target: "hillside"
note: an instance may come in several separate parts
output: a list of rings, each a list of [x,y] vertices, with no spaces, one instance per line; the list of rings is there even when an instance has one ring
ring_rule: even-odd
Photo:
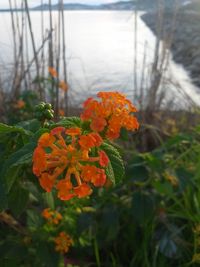
[[[130,1],[124,2],[120,1],[118,2],[111,3],[109,4],[95,5],[77,4],[72,3],[66,4],[64,4],[64,10],[130,10],[134,9],[135,6],[134,1]],[[34,8],[31,10],[48,10],[49,8],[49,7],[46,3],[45,5],[41,5]],[[58,10],[59,8],[59,4],[54,4],[56,5],[52,5],[52,10]]]

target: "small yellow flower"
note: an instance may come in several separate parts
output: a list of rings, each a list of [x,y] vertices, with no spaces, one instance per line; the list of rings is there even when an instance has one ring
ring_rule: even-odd
[[[195,227],[193,229],[193,233],[198,234],[200,234],[200,224],[199,224],[195,225]]]
[[[173,175],[168,172],[165,172],[164,176],[167,181],[168,181],[173,185],[171,186],[177,187],[179,183],[179,182],[176,176]]]
[[[32,241],[31,237],[27,236],[26,235],[23,239],[23,243],[26,245],[29,245]]]
[[[197,253],[193,255],[192,262],[200,263],[200,253]]]

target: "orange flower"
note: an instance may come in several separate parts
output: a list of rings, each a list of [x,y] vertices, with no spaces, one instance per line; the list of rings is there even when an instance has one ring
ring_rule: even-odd
[[[83,180],[86,182],[91,182],[93,176],[95,176],[97,172],[97,167],[93,165],[84,165],[86,166],[82,166],[82,171],[81,175]]]
[[[75,127],[73,128],[68,129],[64,132],[67,132],[65,133],[71,136],[76,136],[81,134],[81,129],[77,127]]]
[[[44,209],[42,212],[42,216],[46,219],[52,218],[51,217],[50,209],[48,208]]]
[[[100,166],[105,167],[108,165],[109,161],[109,159],[105,152],[101,150],[100,152],[99,150],[99,155],[100,157],[99,162]]]
[[[62,200],[68,200],[74,197],[76,195],[73,193],[71,193],[72,189],[72,183],[68,180],[60,180],[57,184],[57,186],[56,186],[59,191],[58,193],[58,197]]]
[[[25,103],[23,100],[18,100],[16,104],[14,106],[15,108],[20,109],[24,108],[26,104]]]
[[[77,198],[82,198],[87,196],[91,194],[92,192],[92,190],[88,184],[84,183],[83,183],[77,187],[74,188],[74,190],[75,194],[79,197]]]
[[[56,251],[62,253],[60,254],[64,254],[67,253],[69,249],[73,242],[70,236],[63,231],[64,232],[60,232],[58,236],[55,239],[54,237],[55,246],[56,244],[55,249]]]
[[[59,134],[65,131],[65,128],[63,127],[57,127],[51,130],[51,134],[54,135]]]
[[[64,109],[59,109],[59,114],[60,116],[64,116],[65,114],[65,113]]]
[[[54,184],[54,179],[50,178],[52,177],[50,176],[46,173],[44,173],[40,176],[39,181],[41,186],[45,191],[50,192],[51,192],[52,189]]]
[[[103,141],[99,134],[95,133],[91,133],[89,134],[80,136],[79,143],[81,147],[82,148],[87,150],[88,149],[93,148],[91,147],[96,147],[100,146]]]
[[[36,176],[40,176],[43,171],[45,171],[47,164],[45,156],[45,152],[41,147],[37,147],[34,152],[33,155],[33,160],[35,163],[33,167],[33,172]]]
[[[82,167],[82,171],[81,175],[84,181],[86,182],[90,182],[94,184],[94,186],[99,187],[104,185],[106,181],[106,177],[105,172],[103,169],[98,168],[95,166],[86,165]]]
[[[48,133],[44,133],[39,139],[38,142],[39,146],[43,147],[47,147],[54,143],[55,139],[52,135]]]
[[[63,90],[65,93],[68,89],[68,85],[63,81],[60,81],[59,84],[59,88]]]
[[[57,72],[53,67],[49,67],[48,69],[49,73],[53,78],[57,78],[58,76]]]
[[[102,100],[99,102],[91,98],[85,101],[83,105],[84,109],[82,115],[81,113],[81,118],[83,121],[88,120],[90,121],[90,128],[94,131],[98,132],[102,132],[107,138],[112,140],[118,138],[120,135],[120,131],[122,127],[127,128],[125,129],[133,131],[139,128],[139,124],[137,120],[132,113],[137,111],[130,101],[122,94],[117,92],[101,92],[96,95]]]
[[[97,133],[90,133],[90,137],[94,139],[95,145],[95,146],[99,147],[103,142],[103,140],[99,134]]]
[[[95,176],[93,176],[91,182],[95,185],[93,186],[100,187],[101,187],[105,184],[106,180],[106,175],[104,170],[99,168],[97,168],[97,172]]]
[[[93,192],[91,186],[102,186],[106,180],[105,170],[100,168],[108,166],[109,160],[105,152],[104,152],[99,148],[103,141],[101,137],[98,133],[90,133],[85,135],[81,135],[81,129],[77,127],[67,129],[63,127],[57,127],[52,129],[50,133],[45,133],[38,139],[38,145],[33,154],[33,172],[39,179],[40,185],[45,191],[49,192],[55,187],[58,191],[58,197],[62,200],[68,200],[75,197],[81,198],[89,195]],[[65,134],[71,137],[72,138],[65,138]],[[73,183],[71,182],[73,175]],[[94,162],[96,166],[93,166]]]
[[[42,211],[42,216],[46,219],[49,224],[53,224],[57,225],[62,219],[62,215],[57,211],[50,210],[50,208],[47,208]]]
[[[93,131],[95,131],[99,132],[103,131],[105,127],[107,124],[106,120],[105,119],[100,117],[101,118],[97,117],[99,118],[94,118],[92,121],[90,126]]]

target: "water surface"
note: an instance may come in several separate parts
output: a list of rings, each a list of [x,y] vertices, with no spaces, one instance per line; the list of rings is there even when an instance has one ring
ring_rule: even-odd
[[[135,16],[133,12],[127,11],[65,11],[65,17],[67,73],[70,86],[71,99],[80,101],[90,95],[94,95],[98,90],[115,90],[127,93],[132,100],[135,93],[134,82],[134,71],[137,75],[137,87],[139,88],[141,84],[141,79],[145,80],[145,84],[148,88],[148,80],[151,67],[153,62],[155,45],[156,38],[149,28],[143,22],[140,17],[141,13],[138,13],[137,24],[137,51],[135,51],[135,45],[134,24]],[[187,73],[181,66],[174,63],[170,55],[169,66],[162,87],[168,97],[172,99],[184,107],[186,98],[190,98],[195,102],[200,103],[198,90],[192,83]],[[10,15],[9,13],[1,13],[0,16],[0,52],[1,71],[2,75],[6,75],[11,67],[13,62],[13,45]],[[37,48],[41,46],[42,41],[41,36],[41,12],[31,12],[32,25]],[[44,12],[44,29],[49,30],[49,17],[48,12]],[[57,12],[53,11],[54,38],[56,38],[57,20]],[[28,56],[30,60],[33,56],[31,44],[29,38],[28,43]],[[134,58],[137,57],[137,65],[135,70]],[[169,84],[169,79],[174,85]],[[21,17],[21,12],[17,14]],[[46,43],[46,52],[48,47]]]

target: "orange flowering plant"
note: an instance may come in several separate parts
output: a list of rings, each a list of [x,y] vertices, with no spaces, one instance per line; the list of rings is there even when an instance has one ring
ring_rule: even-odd
[[[83,104],[83,109],[80,117],[64,117],[59,121],[55,123],[53,110],[50,104],[41,102],[35,109],[35,119],[25,122],[20,122],[18,125],[10,126],[0,123],[0,133],[4,139],[4,148],[2,145],[2,158],[1,183],[2,200],[0,203],[0,210],[9,207],[9,193],[17,181],[19,186],[25,202],[28,198],[28,191],[24,195],[27,175],[36,183],[40,185],[43,192],[57,194],[58,199],[65,201],[72,199],[77,199],[86,197],[91,195],[95,188],[107,187],[121,180],[124,174],[124,163],[118,150],[112,142],[120,137],[122,130],[131,131],[137,130],[139,126],[137,119],[134,115],[137,110],[130,101],[122,94],[118,92],[99,92],[96,98],[88,98]],[[9,154],[6,143],[12,148],[12,153]],[[48,70],[53,77],[57,77],[52,69]],[[22,181],[17,177],[23,177],[23,185],[18,183]],[[32,170],[30,176],[30,166]]]
[[[82,198],[91,195],[94,187],[102,187],[107,184],[109,180],[114,184],[116,175],[120,180],[123,175],[123,162],[119,153],[114,146],[107,142],[119,138],[121,128],[133,131],[138,129],[139,125],[137,119],[133,114],[137,110],[127,98],[123,95],[117,92],[100,92],[97,96],[102,100],[100,101],[90,98],[83,103],[83,110],[80,119],[76,118],[76,123],[71,121],[70,125],[70,119],[63,120],[52,126],[51,130],[42,134],[38,140],[37,145],[33,154],[33,173],[38,177],[40,185],[46,192],[50,192],[56,189],[58,198],[62,200],[69,200],[72,198]]]
[[[58,254],[65,256],[69,249],[73,251],[73,245],[80,242],[77,232],[70,223],[69,217],[78,217],[77,206],[88,205],[91,197],[97,192],[102,192],[104,187],[106,188],[121,181],[124,174],[124,164],[121,156],[113,141],[120,138],[122,129],[129,131],[134,131],[138,129],[139,125],[135,115],[136,109],[132,104],[123,94],[116,92],[99,92],[96,98],[89,98],[83,104],[83,109],[80,117],[61,117],[60,121],[55,121],[53,108],[50,104],[42,102],[34,108],[34,118],[28,121],[22,121],[13,127],[0,122],[0,212],[6,213],[3,217],[18,233],[23,234],[24,238],[19,237],[19,243],[23,242],[24,246],[28,249],[27,243],[32,249],[30,254],[35,261],[37,253],[41,255],[40,262],[34,266],[42,266],[42,255],[47,243],[49,247],[49,255]],[[52,78],[57,79],[56,73],[52,69],[48,69]],[[19,218],[22,214],[22,226],[11,217]],[[17,262],[14,266],[21,266]],[[47,266],[59,266],[55,264],[51,265]]]

